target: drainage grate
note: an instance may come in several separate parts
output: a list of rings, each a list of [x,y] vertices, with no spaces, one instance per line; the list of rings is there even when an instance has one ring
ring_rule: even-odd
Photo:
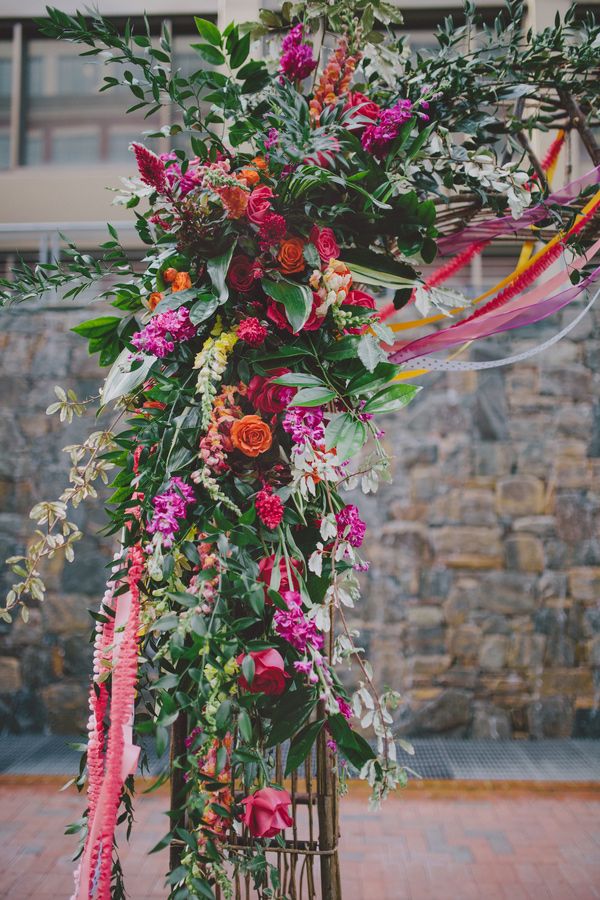
[[[533,741],[499,741],[447,740],[439,739],[416,739],[412,742],[415,749],[414,758],[402,753],[399,759],[425,779],[466,780],[584,782],[600,782],[600,741],[580,739]],[[7,775],[60,775],[71,776],[78,771],[79,753],[67,746],[72,743],[81,743],[81,738],[29,734],[25,735],[0,735],[0,773]],[[163,768],[149,743],[148,754],[151,774],[157,775]]]

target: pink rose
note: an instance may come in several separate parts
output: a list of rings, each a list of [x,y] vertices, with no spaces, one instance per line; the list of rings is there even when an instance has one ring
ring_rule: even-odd
[[[255,668],[254,677],[250,685],[242,674],[238,677],[238,683],[242,689],[253,694],[262,693],[271,696],[278,696],[283,693],[286,687],[286,682],[290,677],[285,670],[285,663],[279,652],[273,648],[249,653],[254,662]],[[240,665],[246,654],[242,653],[238,656],[237,661]]]
[[[245,811],[242,820],[254,837],[261,838],[272,838],[284,829],[293,825],[293,821],[288,810],[291,803],[291,799],[287,791],[266,787],[259,790],[242,801]]]
[[[324,263],[328,263],[332,259],[337,259],[340,254],[340,249],[332,229],[326,227],[321,229],[315,224],[310,231],[309,238],[310,242],[314,245],[318,252],[321,259]]]
[[[255,279],[252,260],[247,256],[243,254],[236,254],[232,260],[228,272],[228,280],[231,287],[235,290],[242,292],[246,292],[252,289]]]
[[[271,188],[265,185],[261,185],[253,190],[250,195],[246,211],[246,215],[250,222],[260,226],[271,209],[271,199],[273,196],[273,192]]]
[[[371,310],[376,308],[375,300],[372,296],[358,289],[354,289],[348,293],[342,305],[347,306],[360,307]],[[344,332],[351,334],[361,334],[368,330],[368,324],[361,327],[347,328]]]
[[[290,372],[288,368],[284,367],[270,370],[268,377],[256,375],[248,382],[247,397],[257,410],[264,414],[275,414],[283,411],[296,390],[295,389],[272,383],[272,379]]]
[[[285,313],[284,306],[272,300],[268,305],[266,314],[268,319],[279,328],[288,332],[294,333]],[[325,317],[317,315],[316,310],[321,304],[321,299],[317,294],[313,292],[313,306],[306,323],[302,326],[301,331],[315,331],[322,325]]]
[[[380,106],[359,91],[349,93],[347,101],[344,107],[344,111],[352,110],[351,119],[361,117],[369,119],[373,122],[376,122],[381,111]],[[366,123],[359,125],[352,125],[353,129],[366,127]]]

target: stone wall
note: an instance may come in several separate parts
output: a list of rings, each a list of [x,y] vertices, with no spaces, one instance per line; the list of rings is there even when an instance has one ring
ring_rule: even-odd
[[[511,368],[474,373],[429,376],[415,404],[385,422],[395,481],[359,503],[370,527],[364,555],[373,563],[365,581],[365,602],[354,612],[379,683],[400,688],[404,698],[398,721],[404,734],[440,734],[456,737],[545,737],[598,734],[600,717],[595,715],[600,659],[600,316],[599,309],[546,354]],[[35,500],[56,498],[66,483],[68,461],[60,448],[83,439],[91,425],[89,418],[65,428],[44,414],[56,384],[75,387],[80,396],[96,393],[99,373],[82,340],[68,331],[90,311],[65,307],[35,311],[25,307],[2,315],[0,338],[0,559],[20,550],[32,526],[26,515]],[[55,558],[45,574],[50,594],[41,608],[33,610],[29,625],[0,626],[0,729],[74,731],[85,725],[90,656],[88,608],[98,607],[111,546],[94,536],[104,520],[101,504],[83,505],[74,516],[86,534],[71,565]],[[555,332],[555,321],[528,331],[538,341]],[[489,358],[502,356],[507,347],[485,343]],[[510,351],[526,347],[528,342],[512,337]]]

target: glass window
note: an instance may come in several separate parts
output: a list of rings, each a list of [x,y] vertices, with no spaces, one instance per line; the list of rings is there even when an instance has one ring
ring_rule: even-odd
[[[10,165],[10,109],[12,82],[12,57],[11,50],[12,46],[10,41],[0,41],[0,169],[7,169]]]
[[[65,129],[54,133],[51,150],[51,162],[59,164],[75,164],[94,163],[98,161],[100,145],[98,132],[87,132],[69,131]]]

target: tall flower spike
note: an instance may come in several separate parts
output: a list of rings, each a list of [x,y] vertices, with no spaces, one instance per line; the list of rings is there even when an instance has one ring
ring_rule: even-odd
[[[131,145],[135,155],[141,179],[144,183],[156,189],[158,193],[162,194],[167,193],[169,187],[164,163],[162,159],[139,143],[133,142]]]

